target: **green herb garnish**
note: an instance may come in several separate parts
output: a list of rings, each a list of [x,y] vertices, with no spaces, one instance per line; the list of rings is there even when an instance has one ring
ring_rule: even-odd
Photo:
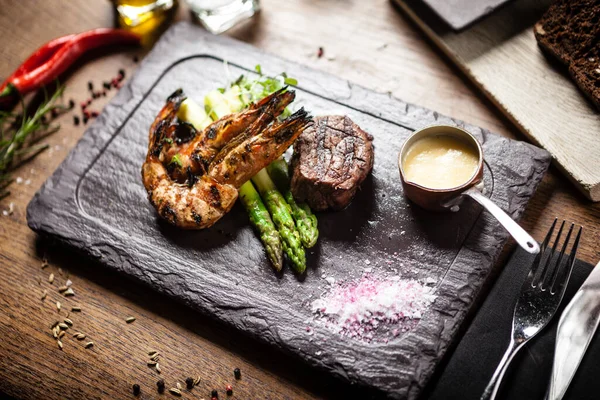
[[[179,166],[180,167],[184,166],[183,165],[180,154],[175,154],[172,158],[170,162],[170,164],[175,164]]]
[[[65,106],[55,104],[63,93],[64,87],[60,85],[53,95],[48,99],[47,91],[44,89],[45,98],[32,115],[27,115],[27,111],[22,99],[23,114],[19,115],[9,112],[0,111],[0,199],[7,197],[10,193],[7,189],[12,181],[11,171],[49,147],[49,144],[39,144],[40,141],[59,129],[59,125],[51,125],[46,122],[46,115],[54,110],[67,110]]]

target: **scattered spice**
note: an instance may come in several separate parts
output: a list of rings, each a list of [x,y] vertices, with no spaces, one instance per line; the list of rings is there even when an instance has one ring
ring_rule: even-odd
[[[69,288],[64,292],[64,296],[68,297],[72,296],[76,295],[75,294],[72,288],[71,287],[67,287]]]
[[[103,82],[103,85],[104,89],[109,90],[110,90],[111,86],[110,82]]]
[[[234,372],[234,375],[235,379],[239,380],[241,377],[241,373],[240,368],[235,368],[233,372]]]
[[[68,105],[70,109],[74,108],[75,104],[74,100],[72,99],[70,99]]]
[[[57,340],[57,343],[60,350],[63,350],[63,345],[61,341],[59,340]]]
[[[158,351],[152,350],[148,352],[148,356],[153,357],[158,354],[159,354]]]
[[[136,397],[137,396],[140,394],[141,389],[139,384],[134,384],[133,387],[133,393]]]
[[[140,60],[139,59],[137,55],[133,57],[133,62],[136,63]]]
[[[86,349],[91,347],[95,345],[94,344],[91,340],[90,342],[86,343],[84,347],[86,348]]]
[[[190,377],[189,377],[185,379],[186,385],[186,386],[188,390],[192,389],[194,385],[194,379]]]
[[[61,308],[61,304],[58,300],[56,303],[56,305],[57,311],[60,312]]]
[[[157,363],[155,367],[156,371],[160,374],[161,373],[161,369],[159,363]]]
[[[182,389],[182,385],[178,382],[176,382],[176,385],[177,389],[181,390]]]
[[[67,323],[61,322],[63,323],[59,323],[58,325],[60,329],[65,330],[69,329],[69,325],[65,324]]]
[[[63,276],[63,272],[62,268],[59,267],[58,269],[58,273],[62,276]]]
[[[64,323],[70,326],[74,325],[73,324],[72,320],[71,320],[67,318],[65,318],[64,321]]]
[[[42,299],[42,301],[46,299],[47,295],[47,290],[44,290],[42,294],[41,301]]]
[[[72,283],[73,282],[69,279],[68,278],[65,284],[65,286],[70,287],[71,287]]]
[[[54,274],[52,273],[51,272],[48,278],[48,281],[51,285],[54,281]]]
[[[47,260],[45,259],[43,259],[41,266],[42,270],[43,269],[49,266],[49,264]]]
[[[78,333],[76,337],[77,340],[84,340],[86,337],[86,335],[82,333]]]
[[[231,385],[227,385],[226,388],[226,392],[228,396],[231,396],[233,394],[233,390]]]
[[[126,321],[127,323],[131,323],[135,321],[136,319],[137,318],[131,316],[127,318]]]
[[[81,312],[81,308],[79,307],[72,307],[71,310],[73,312]]]
[[[323,57],[324,53],[324,49],[323,47],[319,47],[318,49],[317,56],[319,58]]]
[[[58,336],[58,339],[62,338],[65,334],[65,331],[60,331],[57,336]]]
[[[213,389],[211,393],[211,397],[214,398],[218,398],[218,391],[215,389]]]
[[[88,89],[89,91],[93,91],[93,83],[92,81],[88,81]]]
[[[170,387],[169,392],[172,394],[176,396],[180,397],[182,394],[180,390],[176,388],[171,388]]]
[[[153,367],[157,365],[157,363],[158,362],[154,361],[151,360],[147,362],[147,365]]]
[[[158,391],[159,393],[163,393],[165,388],[165,381],[162,379],[161,379],[157,381],[157,385]]]
[[[78,116],[74,115],[73,118],[74,125],[77,126],[80,124],[80,118]]]
[[[194,386],[197,386],[200,382],[201,380],[199,376],[194,380],[193,384],[194,382]]]
[[[65,292],[68,288],[67,286],[62,286],[58,288],[58,291],[61,293]]]

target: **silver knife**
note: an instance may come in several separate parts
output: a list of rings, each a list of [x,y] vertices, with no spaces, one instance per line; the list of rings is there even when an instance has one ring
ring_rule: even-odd
[[[600,263],[598,263],[562,313],[558,326],[552,372],[547,396],[547,400],[557,400],[563,398],[589,345],[600,322]]]

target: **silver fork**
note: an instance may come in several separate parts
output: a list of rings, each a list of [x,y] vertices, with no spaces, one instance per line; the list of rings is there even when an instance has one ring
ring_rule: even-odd
[[[575,256],[581,234],[581,226],[577,234],[567,262],[562,262],[567,246],[573,233],[574,225],[571,226],[557,258],[555,257],[557,246],[562,236],[565,220],[561,224],[555,241],[551,249],[547,248],[556,226],[557,220],[555,219],[541,246],[541,251],[536,256],[531,270],[522,286],[520,295],[515,307],[512,324],[512,337],[504,355],[482,395],[481,400],[488,400],[496,397],[503,376],[509,364],[518,351],[532,338],[546,326],[555,313],[561,301],[575,261]]]

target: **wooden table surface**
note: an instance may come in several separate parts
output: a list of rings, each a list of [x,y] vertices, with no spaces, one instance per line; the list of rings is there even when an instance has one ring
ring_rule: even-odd
[[[273,352],[255,341],[228,329],[147,288],[104,269],[98,265],[37,237],[26,225],[25,209],[33,194],[58,166],[83,133],[85,126],[74,126],[71,113],[58,118],[62,128],[47,141],[53,146],[34,160],[13,172],[20,182],[11,186],[12,195],[0,202],[0,210],[14,209],[11,215],[0,215],[0,269],[4,274],[0,286],[0,392],[16,398],[129,398],[133,383],[141,384],[143,398],[155,398],[158,375],[146,365],[148,351],[154,349],[161,352],[162,377],[170,388],[189,376],[201,378],[201,383],[190,393],[184,393],[184,398],[210,398],[210,389],[217,388],[224,399],[224,385],[233,384],[235,399],[275,398],[340,398],[357,392],[312,370],[286,355]],[[254,20],[232,30],[228,34],[268,51],[369,87],[520,140],[524,138],[422,38],[419,32],[388,1],[262,0],[263,11]],[[66,34],[112,24],[114,20],[111,4],[105,0],[73,0],[67,1],[3,0],[0,10],[0,77],[7,76],[34,50],[49,39]],[[530,203],[522,224],[540,241],[556,216],[583,225],[585,231],[578,257],[593,264],[600,259],[600,204],[589,203],[552,167]],[[114,76],[123,67],[129,77],[135,69],[134,54],[143,57],[145,50],[133,49],[119,52],[99,52],[89,57],[64,79],[67,86],[65,99],[84,100],[87,96],[87,82],[100,83]],[[49,326],[59,318],[64,318],[71,306],[81,306],[82,312],[69,315],[74,324],[63,339],[65,350],[59,351]],[[69,278],[73,283],[75,297],[65,298],[56,291]],[[84,332],[95,345],[89,350],[71,336],[75,332]],[[235,381],[232,370],[238,366],[242,371],[242,380]],[[177,13],[178,20],[190,18],[184,6]],[[41,269],[43,256],[48,258],[50,265]],[[324,47],[324,57],[317,58],[317,49]],[[124,321],[130,315],[137,320],[129,325]],[[64,304],[60,313],[55,309],[58,300]],[[47,282],[50,272],[55,275],[54,284]],[[46,300],[41,300],[43,290],[49,291]]]

